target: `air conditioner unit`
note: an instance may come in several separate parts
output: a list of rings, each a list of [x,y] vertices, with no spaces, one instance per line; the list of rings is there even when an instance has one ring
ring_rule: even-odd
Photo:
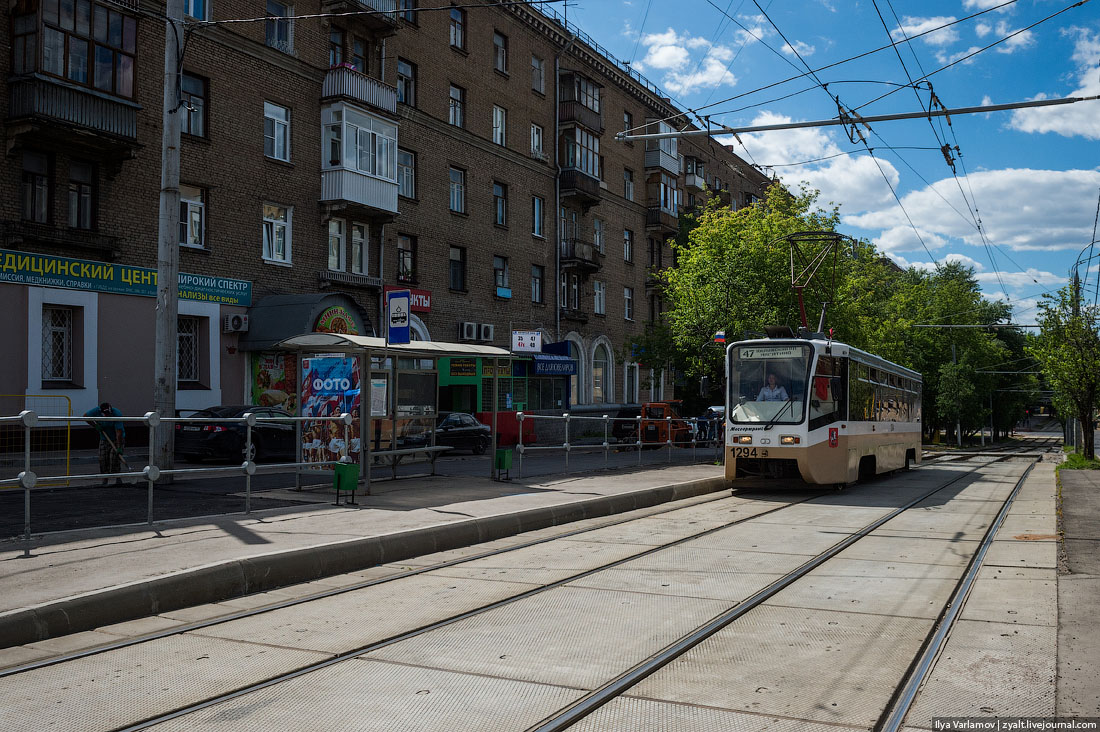
[[[247,332],[249,329],[249,316],[244,314],[235,314],[231,315],[225,315],[223,323],[223,332],[227,333],[240,332]]]
[[[478,335],[478,324],[473,322],[463,322],[459,324],[459,336],[461,340],[476,340]]]
[[[480,324],[478,339],[482,341],[492,341],[494,337],[494,324]]]

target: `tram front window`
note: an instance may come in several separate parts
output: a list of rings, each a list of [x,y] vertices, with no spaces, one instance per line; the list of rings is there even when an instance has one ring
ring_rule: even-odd
[[[756,423],[773,421],[777,424],[797,424],[803,421],[808,368],[812,348],[802,344],[754,345],[735,346],[731,351],[729,368],[730,416],[733,423]]]

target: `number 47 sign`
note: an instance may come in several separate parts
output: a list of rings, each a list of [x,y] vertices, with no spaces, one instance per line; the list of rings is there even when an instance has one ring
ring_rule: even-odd
[[[541,352],[542,346],[542,334],[538,331],[512,331],[512,352],[517,353],[537,353]]]

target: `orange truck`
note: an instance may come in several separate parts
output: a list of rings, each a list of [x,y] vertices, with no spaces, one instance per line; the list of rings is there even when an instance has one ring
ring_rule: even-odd
[[[670,430],[672,445],[680,447],[687,447],[691,445],[692,433],[689,423],[682,418],[683,400],[671,400],[663,402],[653,402],[642,404],[640,426],[642,447],[658,447],[668,443]]]

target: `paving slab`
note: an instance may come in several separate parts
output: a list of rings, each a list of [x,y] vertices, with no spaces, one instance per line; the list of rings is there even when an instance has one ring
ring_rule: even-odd
[[[1100,614],[1100,576],[1080,574],[1059,576],[1058,589],[1059,608],[1057,714],[1061,716],[1100,717],[1100,623],[1096,622]]]
[[[1008,536],[998,531],[998,538],[993,541],[983,561],[983,565],[1012,567],[1057,568],[1058,543],[1048,538],[1039,538],[1034,540],[1025,535],[1020,535],[1021,538],[1000,538]]]
[[[639,732],[643,730],[690,730],[694,732],[855,732],[856,728],[813,723],[808,721],[745,713],[713,708],[628,697],[614,699],[584,719],[568,728],[568,732]]]
[[[849,559],[906,562],[921,564],[939,564],[951,566],[962,566],[969,562],[977,548],[979,542],[970,540],[943,538],[922,538],[895,534],[884,526],[845,550],[838,556]]]
[[[980,572],[972,587],[961,614],[961,619],[1018,624],[1042,625],[1056,627],[1058,622],[1057,605],[1057,579],[1055,569],[1035,570],[1046,574],[1042,577],[1022,579],[1006,578],[989,571],[997,568],[983,567],[984,573]]]

